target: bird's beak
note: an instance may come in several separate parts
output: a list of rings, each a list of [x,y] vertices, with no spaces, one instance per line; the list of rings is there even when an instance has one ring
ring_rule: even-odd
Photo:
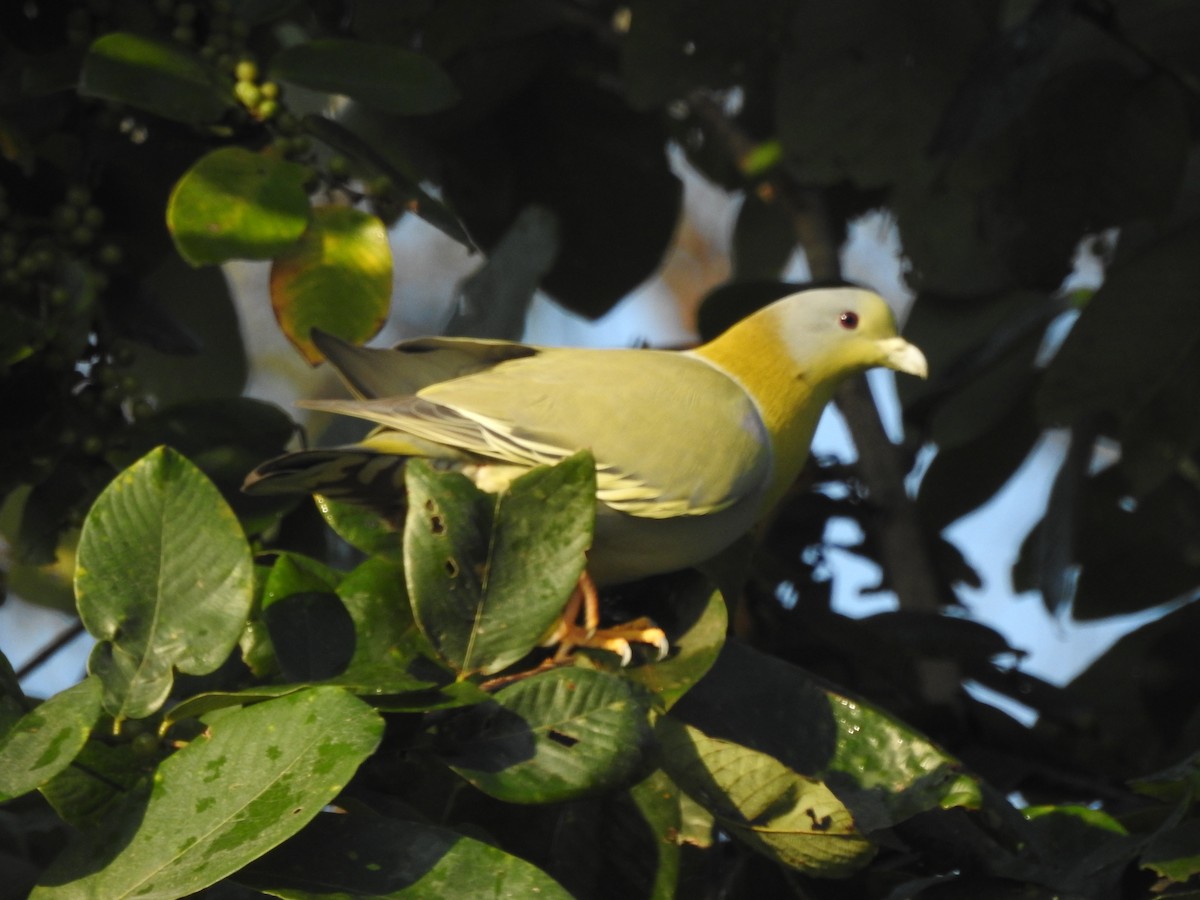
[[[882,355],[881,365],[902,372],[914,375],[923,379],[928,377],[928,364],[924,355],[918,348],[901,337],[897,336],[878,341],[877,344],[881,351]]]

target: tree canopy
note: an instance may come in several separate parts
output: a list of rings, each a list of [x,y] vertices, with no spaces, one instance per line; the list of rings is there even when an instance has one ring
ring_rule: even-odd
[[[1200,572],[1200,7],[1190,0],[857,0],[851,4],[778,0],[81,0],[0,4],[0,510],[8,591],[74,612],[97,642],[86,679],[42,702],[26,697],[10,664],[0,656],[0,839],[1,897],[467,896],[912,898],[1192,896],[1200,867],[1196,642]],[[890,443],[862,382],[838,394],[859,453],[854,465],[818,460],[766,528],[705,571],[651,578],[607,597],[610,613],[649,616],[668,632],[672,654],[622,667],[601,652],[531,674],[545,655],[529,626],[480,638],[480,622],[538,621],[565,603],[579,571],[561,533],[590,529],[594,468],[586,453],[514,483],[503,499],[529,529],[523,553],[493,555],[494,537],[513,522],[452,474],[411,465],[408,493],[445,511],[459,565],[494,567],[507,589],[477,593],[473,620],[446,614],[444,574],[417,516],[407,527],[344,504],[246,496],[238,488],[249,469],[288,447],[296,428],[286,411],[243,395],[248,355],[220,264],[268,260],[274,317],[299,354],[318,364],[313,327],[362,343],[384,324],[394,289],[388,227],[413,215],[487,259],[456,332],[512,338],[535,287],[584,317],[599,318],[658,268],[679,221],[682,192],[668,146],[714,183],[741,194],[731,277],[699,305],[704,335],[790,290],[780,272],[798,246],[817,280],[837,279],[848,223],[875,209],[895,220],[914,302],[905,335],[929,355],[931,379],[901,386],[905,441]],[[1069,684],[1056,687],[1021,671],[1019,647],[964,615],[956,590],[980,579],[944,530],[994,498],[1050,430],[1070,441],[1044,516],[1024,541],[1012,582],[1080,622],[1156,611]],[[827,524],[853,519],[865,537],[851,551],[877,563],[897,610],[853,619],[832,608]],[[1081,245],[1105,263],[1099,289],[1063,289]],[[975,698],[977,684],[1028,707],[1031,725]]]

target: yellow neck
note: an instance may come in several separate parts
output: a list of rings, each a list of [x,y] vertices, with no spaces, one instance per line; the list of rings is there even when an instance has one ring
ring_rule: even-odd
[[[814,358],[812,366],[801,367],[795,362],[776,329],[759,315],[745,320],[715,340],[692,351],[733,377],[756,402],[772,440],[772,480],[763,505],[764,510],[770,509],[794,483],[806,461],[812,437],[822,412],[840,378],[832,372],[826,360]]]

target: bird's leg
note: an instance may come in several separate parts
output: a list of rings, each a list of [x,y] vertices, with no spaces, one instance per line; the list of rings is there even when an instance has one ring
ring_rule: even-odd
[[[668,644],[665,633],[647,618],[643,617],[604,629],[599,629],[600,613],[599,593],[593,580],[585,569],[581,574],[574,590],[566,605],[559,625],[546,643],[547,646],[557,644],[554,658],[556,662],[564,661],[579,647],[606,650],[620,657],[622,665],[627,665],[632,659],[631,642],[654,646],[658,651],[658,658],[662,659],[667,652]]]

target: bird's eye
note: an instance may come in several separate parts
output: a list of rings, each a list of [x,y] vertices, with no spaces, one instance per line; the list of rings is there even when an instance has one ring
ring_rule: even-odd
[[[840,325],[847,330],[852,330],[858,327],[859,319],[857,314],[851,311],[846,311],[840,314],[839,321]]]

